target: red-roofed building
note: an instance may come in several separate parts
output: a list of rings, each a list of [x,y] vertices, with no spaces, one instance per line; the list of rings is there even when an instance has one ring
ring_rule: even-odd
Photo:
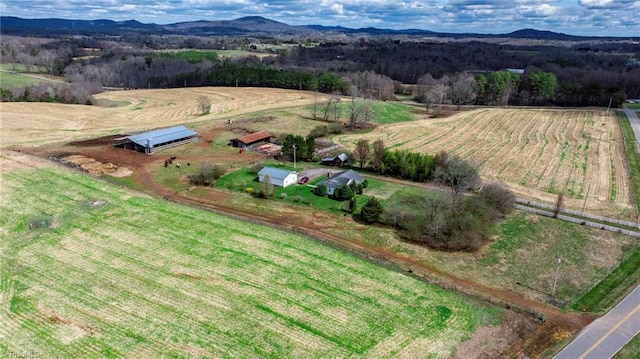
[[[261,131],[253,133],[234,139],[230,139],[230,144],[234,147],[244,148],[255,144],[262,143],[270,143],[271,139],[271,135],[265,131]]]

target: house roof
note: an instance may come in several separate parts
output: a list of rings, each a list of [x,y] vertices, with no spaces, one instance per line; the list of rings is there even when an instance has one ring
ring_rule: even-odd
[[[158,129],[119,138],[115,140],[122,140],[127,139],[141,146],[146,147],[148,138],[152,140],[152,144],[159,144],[179,140],[183,138],[191,137],[197,135],[197,133],[188,129],[184,126],[181,125],[168,128]]]
[[[256,142],[271,137],[271,135],[265,131],[261,131],[253,133],[237,138],[236,140],[243,143],[248,144]]]
[[[341,160],[343,162],[347,161],[348,157],[345,153],[341,153],[340,155],[336,156],[323,157],[321,160],[322,162],[326,162],[333,161],[337,158]]]
[[[268,175],[273,179],[278,179],[283,180],[288,176],[294,172],[287,170],[286,170],[270,167],[263,167],[258,173],[258,175]]]
[[[326,187],[337,188],[346,185],[351,181],[355,181],[356,183],[360,183],[364,181],[364,177],[358,173],[352,170],[348,170],[339,173],[318,183],[318,185],[323,185]]]

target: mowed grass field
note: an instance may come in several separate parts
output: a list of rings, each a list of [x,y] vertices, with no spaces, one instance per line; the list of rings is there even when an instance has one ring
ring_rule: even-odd
[[[470,337],[478,326],[497,322],[502,312],[295,235],[144,196],[16,152],[0,152],[1,177],[0,198],[0,251],[0,357],[29,353],[39,357],[67,358],[116,357],[296,357],[451,357],[458,343]]]
[[[35,66],[30,66],[28,69],[25,65],[14,63],[0,63],[0,86],[4,89],[23,87],[40,84],[41,83],[58,83],[65,82],[64,78],[50,75],[47,75],[44,68]]]
[[[347,134],[335,136],[336,141],[352,148],[357,140],[363,138],[371,140],[382,139],[389,149],[406,149],[418,152],[434,154],[442,150],[456,154],[476,164],[483,178],[489,180],[496,180],[506,183],[520,196],[554,204],[558,193],[564,193],[566,207],[635,220],[635,210],[619,125],[614,110],[608,113],[598,110],[533,109],[505,109],[493,108],[463,112],[446,119],[425,119],[380,126],[370,133],[353,135]]]

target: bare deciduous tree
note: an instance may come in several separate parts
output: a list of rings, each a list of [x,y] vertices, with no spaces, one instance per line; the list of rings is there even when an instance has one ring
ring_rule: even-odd
[[[356,144],[355,148],[354,149],[353,154],[357,161],[358,161],[360,168],[363,168],[364,164],[367,160],[370,154],[370,149],[371,151],[370,145],[368,140],[364,139],[360,139]]]
[[[360,122],[363,114],[363,110],[361,100],[358,100],[354,97],[352,97],[349,107],[349,114],[348,127],[351,129],[355,128]]]
[[[386,149],[385,148],[384,142],[382,139],[378,139],[373,142],[371,165],[375,171],[379,171],[383,163]]]
[[[489,204],[491,208],[495,208],[499,212],[499,217],[503,216],[511,210],[516,202],[516,198],[512,191],[499,182],[493,182],[482,186],[482,189],[479,191],[478,196],[483,199],[485,203]]]
[[[468,162],[455,155],[446,157],[448,157],[444,165],[437,166],[435,174],[435,178],[441,183],[445,185],[451,189],[452,204],[452,208],[455,212],[457,209],[458,198],[460,193],[467,191],[475,187],[480,183],[480,179],[477,168]]]
[[[340,97],[339,95],[334,93],[325,104],[324,115],[323,120],[328,123],[332,108],[335,114],[335,119],[337,122],[338,116],[338,104],[340,101]]]
[[[462,104],[468,103],[472,103],[475,99],[477,84],[475,78],[471,75],[467,73],[463,73],[458,75],[452,83],[449,89],[449,98],[453,104],[457,106],[458,110]]]
[[[264,175],[262,187],[259,193],[259,196],[265,198],[272,197],[274,194],[274,188],[272,180],[270,175],[266,174],[268,175]]]
[[[319,95],[317,91],[314,91],[314,101],[312,109],[312,118],[313,120],[317,120],[318,109],[319,105]]]

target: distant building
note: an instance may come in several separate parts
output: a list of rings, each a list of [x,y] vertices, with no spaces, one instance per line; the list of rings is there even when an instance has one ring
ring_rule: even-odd
[[[520,75],[524,74],[525,70],[526,69],[519,69],[511,68],[507,68],[506,70],[512,73],[518,74]]]
[[[263,167],[258,173],[259,178],[259,182],[264,183],[265,176],[269,176],[271,183],[275,186],[281,187],[285,188],[297,182],[297,173],[292,171],[286,170],[270,167]]]
[[[151,154],[158,150],[165,148],[192,142],[198,140],[198,133],[188,129],[184,126],[175,126],[173,127],[153,130],[121,137],[114,139],[114,146],[146,153]]]
[[[244,148],[260,143],[271,143],[271,135],[263,130],[258,132],[252,133],[241,137],[230,140],[230,145],[234,147]]]
[[[339,173],[328,178],[322,181],[317,184],[318,186],[322,185],[326,187],[326,192],[328,196],[333,196],[336,189],[346,186],[350,185],[353,183],[359,184],[364,181],[364,177],[358,173],[352,170],[348,170]]]

